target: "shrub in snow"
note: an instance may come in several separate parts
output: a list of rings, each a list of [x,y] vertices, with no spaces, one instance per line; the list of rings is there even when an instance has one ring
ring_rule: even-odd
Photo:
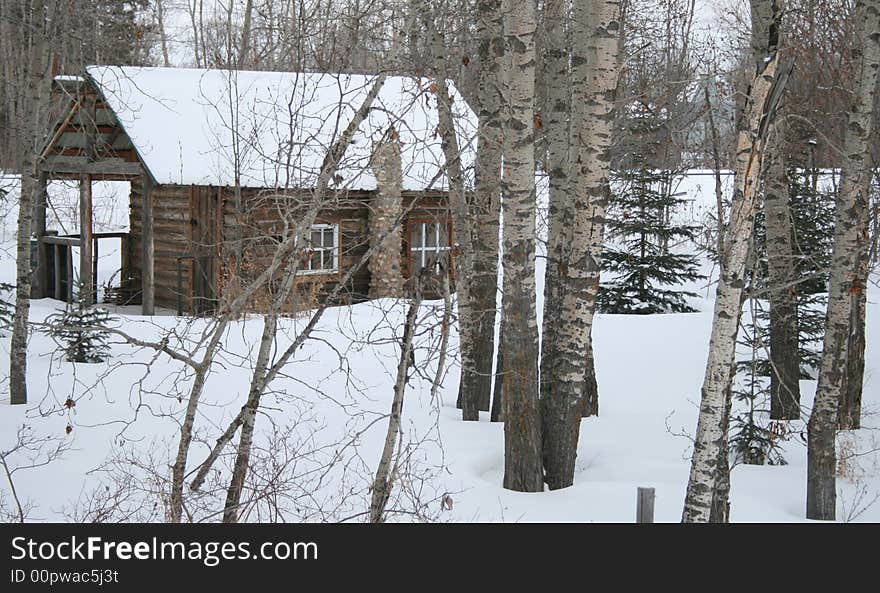
[[[740,463],[754,465],[783,465],[788,464],[782,455],[781,442],[786,439],[785,424],[770,421],[769,415],[770,393],[770,365],[766,356],[769,340],[766,312],[756,310],[758,302],[752,303],[752,317],[743,316],[740,345],[748,348],[747,357],[737,361],[732,393],[734,402],[730,422],[729,447],[735,464]]]
[[[109,333],[105,330],[112,318],[106,309],[81,306],[77,304],[73,304],[66,309],[48,317],[49,333],[64,351],[66,360],[71,362],[88,363],[97,363],[105,361],[110,357],[110,350],[108,341]]]

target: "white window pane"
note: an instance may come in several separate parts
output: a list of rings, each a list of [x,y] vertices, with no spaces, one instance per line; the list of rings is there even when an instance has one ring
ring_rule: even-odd
[[[439,245],[442,247],[449,247],[449,234],[447,225],[442,223],[438,223],[437,226],[439,234]]]
[[[425,247],[432,250],[436,248],[437,244],[437,234],[436,225],[432,223],[428,223],[424,224],[426,235]]]

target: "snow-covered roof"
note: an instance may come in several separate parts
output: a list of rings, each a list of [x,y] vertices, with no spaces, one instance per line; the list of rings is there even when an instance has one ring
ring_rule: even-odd
[[[104,66],[89,66],[87,71],[116,115],[156,183],[234,186],[237,161],[242,187],[313,187],[325,152],[342,133],[376,81],[376,76],[322,73],[296,73]],[[445,161],[438,131],[437,99],[428,80],[389,75],[337,170],[343,180],[333,187],[364,190],[376,189],[376,180],[368,165],[373,143],[380,140],[392,124],[400,137],[405,190],[444,189],[447,182],[440,172]],[[450,81],[453,111],[466,175],[471,178],[475,149],[476,117]]]

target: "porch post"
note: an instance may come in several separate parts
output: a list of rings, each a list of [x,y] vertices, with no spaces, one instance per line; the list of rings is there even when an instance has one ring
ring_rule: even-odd
[[[91,175],[80,176],[80,260],[79,264],[80,296],[81,305],[85,306],[93,304],[94,294],[93,259],[92,181]]]
[[[154,315],[154,243],[152,207],[153,203],[152,196],[152,184],[148,173],[144,172],[141,177],[142,183],[142,256],[141,266],[142,276],[142,315]]]
[[[49,296],[48,291],[48,258],[46,245],[42,239],[46,236],[47,220],[47,186],[48,180],[46,172],[40,171],[38,177],[37,199],[34,205],[33,228],[33,235],[37,238],[36,253],[36,261],[32,271],[31,298],[43,298]]]

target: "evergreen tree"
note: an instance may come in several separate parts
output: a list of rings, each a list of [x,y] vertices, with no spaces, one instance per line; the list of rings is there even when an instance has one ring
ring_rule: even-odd
[[[800,334],[799,344],[802,378],[809,379],[817,378],[823,340],[834,223],[835,199],[833,190],[824,189],[820,184],[820,172],[814,168],[799,170],[789,172],[789,191],[793,221],[794,247],[797,258],[795,267],[796,275],[800,280],[797,287],[798,319]]]
[[[97,363],[105,361],[110,357],[109,334],[105,329],[109,324],[112,318],[108,310],[97,307],[90,307],[80,303],[71,303],[67,308],[48,317],[49,333],[65,353],[65,357],[69,362],[88,363]]]
[[[686,302],[686,297],[698,297],[695,293],[681,289],[681,283],[705,278],[698,271],[698,261],[695,255],[673,251],[675,244],[684,241],[693,241],[698,227],[673,222],[673,212],[685,201],[674,191],[684,172],[678,170],[651,168],[644,153],[633,155],[616,175],[612,186],[618,189],[612,200],[612,214],[606,226],[613,243],[606,245],[602,260],[602,272],[609,279],[600,286],[598,301],[600,312],[612,313],[643,314],[696,311]],[[649,114],[642,118],[636,118],[632,124],[649,137],[661,125],[655,116]],[[649,148],[656,143],[648,142]]]
[[[769,381],[772,370],[769,361],[769,314],[765,307],[768,284],[767,256],[763,212],[758,212],[755,219],[753,261],[747,280],[751,297],[747,302],[752,312],[751,316],[744,316],[742,322],[742,337],[738,345],[746,351],[746,357],[737,361],[733,393],[737,406],[731,417],[730,448],[736,462],[751,464],[785,464],[778,445],[785,436],[780,424],[769,421]],[[834,193],[820,186],[820,173],[816,168],[792,169],[787,171],[794,248],[796,257],[795,272],[799,281],[795,288],[798,305],[799,351],[803,379],[816,379],[824,334],[825,311],[834,222]]]
[[[769,313],[763,309],[759,300],[752,297],[749,301],[751,316],[743,316],[741,337],[738,344],[746,348],[747,356],[735,362],[736,376],[732,386],[734,403],[737,407],[731,415],[729,446],[734,462],[753,465],[783,465],[787,463],[782,454],[780,444],[785,439],[785,433],[779,430],[780,423],[769,420],[770,384],[769,345]]]

